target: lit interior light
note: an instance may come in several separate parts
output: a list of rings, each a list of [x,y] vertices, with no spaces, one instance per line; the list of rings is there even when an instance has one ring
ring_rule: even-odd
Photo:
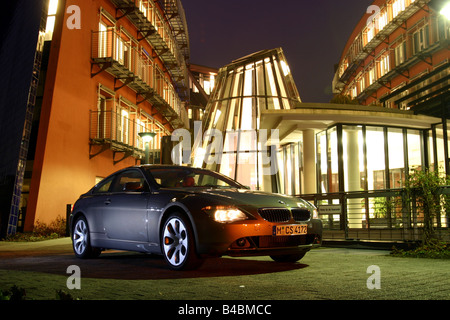
[[[59,0],[50,0],[49,3],[48,11],[48,15],[55,15],[57,13],[58,1]]]
[[[445,4],[443,8],[441,9],[440,14],[442,14],[445,18],[446,16],[446,19],[450,20],[450,2],[446,4]]]
[[[53,32],[55,24],[55,16],[50,16],[47,18],[46,27],[46,34],[51,35]]]
[[[156,134],[157,133],[149,132],[142,132],[137,134],[139,134],[139,135],[145,143],[150,142]]]

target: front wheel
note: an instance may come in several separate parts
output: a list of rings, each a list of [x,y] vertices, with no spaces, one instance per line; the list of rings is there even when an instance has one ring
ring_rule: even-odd
[[[82,215],[76,219],[74,226],[72,238],[73,248],[75,255],[79,258],[85,259],[98,257],[102,251],[98,248],[91,247],[89,228],[86,220]]]
[[[202,264],[203,260],[196,254],[195,246],[194,235],[190,224],[185,217],[178,213],[174,213],[169,216],[164,225],[161,238],[162,250],[165,260],[171,269],[176,270],[181,270],[196,269]]]
[[[306,252],[300,252],[298,253],[286,255],[276,255],[270,256],[274,261],[279,262],[285,262],[292,263],[296,262],[300,260],[305,256]]]

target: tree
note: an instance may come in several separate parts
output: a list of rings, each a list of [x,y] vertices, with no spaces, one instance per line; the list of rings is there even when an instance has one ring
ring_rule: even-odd
[[[446,211],[448,216],[450,200],[448,196],[443,194],[444,186],[448,185],[450,181],[449,177],[441,177],[437,171],[431,171],[427,170],[413,170],[408,176],[405,183],[405,187],[407,196],[407,200],[411,203],[415,201],[417,212],[422,213],[424,217],[423,226],[423,243],[427,244],[435,239],[434,219],[444,210]]]

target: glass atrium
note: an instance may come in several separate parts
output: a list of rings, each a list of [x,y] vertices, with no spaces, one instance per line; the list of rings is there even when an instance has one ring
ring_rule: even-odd
[[[277,134],[268,130],[260,130],[260,115],[263,110],[279,110],[294,109],[301,101],[284,54],[281,48],[261,51],[234,61],[229,65],[220,69],[217,77],[215,89],[207,106],[203,124],[205,132],[202,147],[196,150],[194,165],[200,166],[204,165],[209,169],[215,170],[233,178],[253,189],[271,191],[274,175],[277,171],[276,154]],[[274,144],[271,148],[271,138]]]

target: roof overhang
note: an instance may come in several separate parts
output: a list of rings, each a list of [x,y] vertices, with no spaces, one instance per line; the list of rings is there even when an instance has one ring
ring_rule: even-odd
[[[301,103],[296,109],[280,110],[266,110],[261,112],[260,129],[278,129],[279,139],[281,144],[300,141],[303,131],[307,130],[322,131],[338,123],[360,125],[365,125],[388,126],[421,129],[429,129],[433,125],[441,122],[440,118],[422,115],[417,115],[410,111],[404,111],[373,106],[346,105],[332,104],[308,103]]]

